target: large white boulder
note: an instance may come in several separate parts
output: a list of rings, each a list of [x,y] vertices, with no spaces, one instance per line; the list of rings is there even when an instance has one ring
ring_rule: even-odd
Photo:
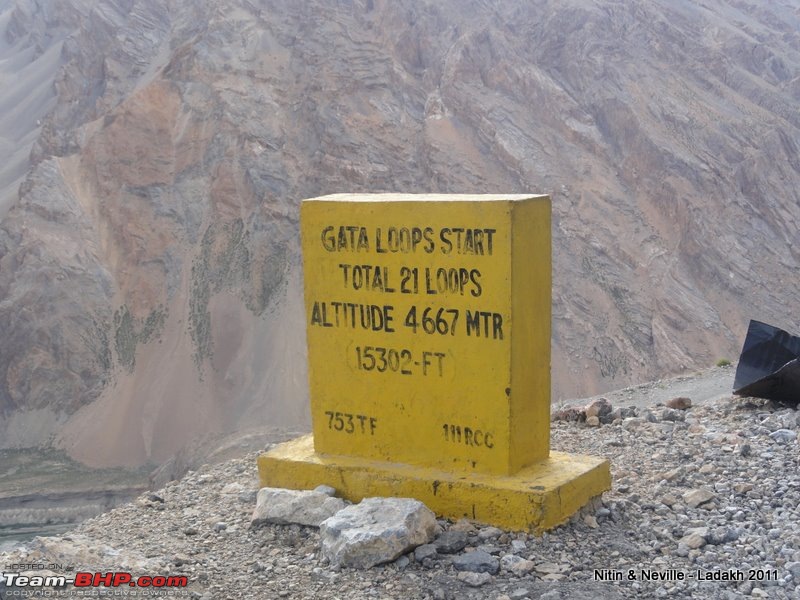
[[[323,522],[320,526],[322,554],[334,565],[361,568],[367,568],[394,560],[403,554],[422,544],[429,543],[434,537],[438,527],[434,513],[418,500],[403,498],[367,498],[358,504],[349,506]]]
[[[264,487],[260,489],[257,495],[256,506],[251,519],[251,526],[267,523],[282,524],[295,524],[318,527],[326,519],[347,506],[345,501],[318,490],[294,490]]]

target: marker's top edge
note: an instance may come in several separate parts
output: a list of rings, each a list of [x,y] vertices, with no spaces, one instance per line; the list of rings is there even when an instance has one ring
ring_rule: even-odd
[[[548,198],[547,194],[451,194],[429,193],[412,194],[398,193],[337,193],[303,200],[303,202],[449,202],[508,201],[517,201]]]

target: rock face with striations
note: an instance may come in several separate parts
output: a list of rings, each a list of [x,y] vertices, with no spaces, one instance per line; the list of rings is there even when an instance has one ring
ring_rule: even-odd
[[[735,355],[750,316],[800,331],[800,320],[785,309],[800,296],[800,196],[800,16],[787,0],[761,5],[580,0],[507,3],[356,0],[339,3],[225,0],[221,2],[133,0],[72,0],[58,3],[18,0],[1,14],[2,52],[13,54],[30,90],[43,90],[31,104],[10,87],[0,93],[0,105],[17,107],[16,119],[0,119],[2,150],[31,148],[0,181],[20,184],[0,210],[0,445],[12,447],[54,442],[88,464],[139,464],[164,460],[198,435],[262,424],[301,424],[308,420],[296,209],[301,198],[339,191],[547,192],[553,195],[554,273],[553,306],[553,399],[588,395]]]

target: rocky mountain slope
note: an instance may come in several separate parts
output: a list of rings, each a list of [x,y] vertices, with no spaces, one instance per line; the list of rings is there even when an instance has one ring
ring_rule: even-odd
[[[160,3],[153,0],[19,0],[1,16],[3,56],[12,56],[29,93],[0,92],[4,116],[0,120],[1,151],[32,148],[2,183],[13,187],[23,168],[25,178],[0,215],[0,444],[9,448],[53,441],[91,464],[135,464],[166,459],[198,435],[263,423],[299,424],[307,420],[297,213],[300,198],[338,191],[545,192],[553,195],[554,270],[553,399],[581,396],[703,366],[738,352],[749,317],[800,331],[800,316],[790,311],[800,296],[800,157],[800,12],[791,2],[583,0],[523,2],[372,0],[294,3],[281,0]]]

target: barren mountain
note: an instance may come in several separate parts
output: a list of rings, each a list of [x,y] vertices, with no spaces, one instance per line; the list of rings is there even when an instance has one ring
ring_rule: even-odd
[[[197,435],[265,423],[302,424],[307,414],[297,217],[299,199],[334,192],[544,192],[554,199],[553,398],[584,396],[735,357],[751,316],[798,332],[800,287],[800,11],[793,2],[634,0],[446,1],[402,0],[159,2],[152,0],[19,0],[1,12],[0,148],[8,167],[0,172],[9,199],[0,204],[0,447],[56,442],[88,464],[135,464],[166,459]]]

